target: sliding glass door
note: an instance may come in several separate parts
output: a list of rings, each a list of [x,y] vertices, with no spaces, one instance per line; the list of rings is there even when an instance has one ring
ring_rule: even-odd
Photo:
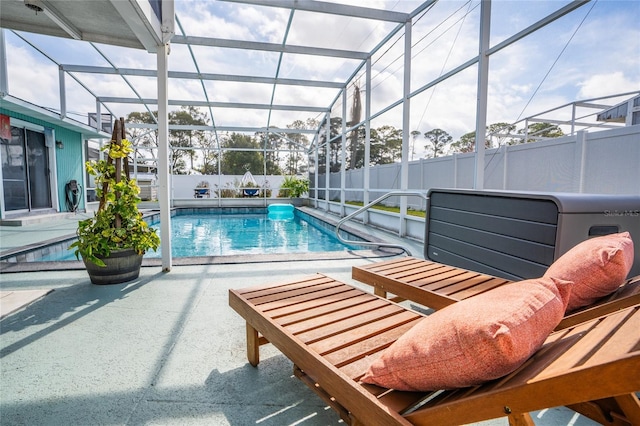
[[[49,154],[46,146],[44,133],[19,127],[11,127],[11,140],[1,139],[0,152],[2,163],[2,171],[5,211],[34,210],[52,208],[51,187],[49,177]]]

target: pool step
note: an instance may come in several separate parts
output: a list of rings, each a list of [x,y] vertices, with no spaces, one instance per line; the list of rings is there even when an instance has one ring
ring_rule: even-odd
[[[0,226],[15,226],[17,227],[43,223],[70,218],[74,216],[76,213],[67,212],[63,212],[59,213],[55,212],[53,213],[39,214],[35,214],[23,216],[19,216],[11,217],[0,219]]]

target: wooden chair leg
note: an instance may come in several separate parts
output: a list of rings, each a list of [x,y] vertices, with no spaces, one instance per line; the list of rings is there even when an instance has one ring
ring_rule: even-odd
[[[259,336],[257,330],[254,328],[247,322],[246,325],[247,352],[247,357],[250,364],[255,367],[259,364],[259,346],[260,345]]]
[[[386,299],[387,297],[387,292],[384,290],[376,286],[374,288],[374,293],[375,295]]]
[[[623,395],[615,397],[615,399],[624,414],[627,421],[632,425],[640,425],[640,402],[637,395],[634,393],[630,393],[632,394]]]
[[[532,419],[529,413],[524,413],[522,414],[512,414],[508,416],[509,426],[536,426]]]

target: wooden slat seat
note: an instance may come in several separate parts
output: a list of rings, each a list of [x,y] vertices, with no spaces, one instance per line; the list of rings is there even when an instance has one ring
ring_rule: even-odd
[[[391,292],[393,301],[410,300],[424,306],[438,310],[448,305],[512,282],[508,280],[488,275],[413,257],[404,257],[352,268],[352,277],[361,282],[372,286],[376,295],[386,298]],[[628,280],[615,292],[591,305],[568,314],[559,325],[558,329],[577,324],[593,317],[622,309],[640,302],[640,275]]]
[[[248,360],[255,367],[259,362],[259,346],[270,342],[294,363],[294,374],[335,409],[348,425],[420,425],[424,424],[455,425],[508,416],[512,424],[533,424],[527,412],[560,405],[583,408],[593,401],[611,399],[618,404],[616,416],[630,426],[640,413],[640,406],[634,392],[640,389],[640,304],[607,316],[593,319],[550,335],[543,347],[520,368],[508,376],[478,387],[449,391],[421,392],[401,392],[363,384],[359,380],[369,364],[400,336],[422,319],[423,315],[389,301],[317,273],[307,278],[275,285],[229,291],[229,305],[246,320]]]

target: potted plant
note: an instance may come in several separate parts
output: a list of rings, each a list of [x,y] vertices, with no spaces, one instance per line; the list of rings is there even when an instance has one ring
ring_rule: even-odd
[[[112,139],[103,149],[107,154],[107,159],[86,162],[87,172],[95,177],[97,195],[100,200],[99,206],[93,217],[79,222],[77,232],[78,240],[69,246],[74,249],[77,259],[81,256],[93,284],[113,284],[129,281],[138,278],[143,254],[150,249],[157,250],[160,240],[155,229],[149,227],[138,208],[140,190],[135,181],[129,177],[128,162],[128,154],[132,152],[131,144],[124,136],[124,118],[115,121]]]
[[[309,183],[308,179],[299,178],[295,176],[286,176],[281,184],[278,196],[281,197],[291,197],[293,205],[302,205],[300,198],[303,194],[307,193],[309,189]]]

